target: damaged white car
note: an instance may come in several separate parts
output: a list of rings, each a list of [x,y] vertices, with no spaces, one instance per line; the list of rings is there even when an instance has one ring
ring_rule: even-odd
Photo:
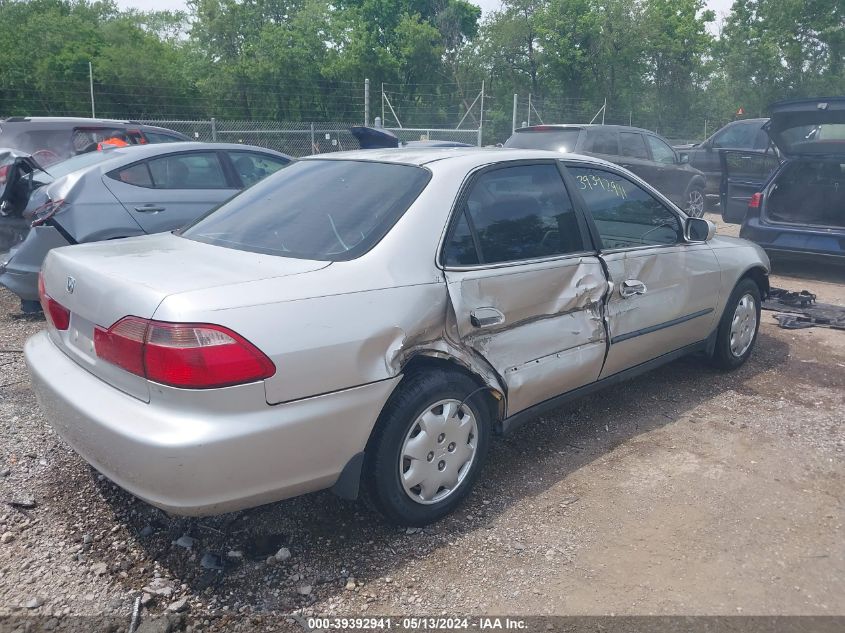
[[[305,159],[259,183],[180,232],[55,249],[48,255],[42,272],[41,297],[49,328],[28,341],[25,353],[39,400],[54,428],[94,467],[134,495],[170,512],[193,515],[222,513],[329,487],[344,497],[357,497],[360,487],[387,519],[407,525],[424,525],[449,513],[466,496],[481,473],[492,435],[509,431],[548,408],[689,353],[700,352],[721,368],[736,368],[750,356],[758,329],[761,299],[768,291],[768,260],[759,247],[739,239],[714,236],[714,224],[687,216],[647,184],[623,169],[597,159],[541,151],[464,148],[440,150],[374,150]]]

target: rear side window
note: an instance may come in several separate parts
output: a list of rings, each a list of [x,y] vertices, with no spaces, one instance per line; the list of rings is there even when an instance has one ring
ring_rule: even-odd
[[[599,128],[591,128],[588,132],[586,151],[610,155],[619,155],[619,149],[617,139],[617,134],[615,130]]]
[[[574,152],[576,148],[581,129],[550,129],[548,130],[516,131],[505,143],[503,147],[527,149],[540,149],[564,152]]]
[[[147,161],[155,188],[164,189],[219,189],[232,188],[227,182],[218,155],[214,152],[198,152],[187,154],[176,154],[154,159]]]
[[[149,143],[156,144],[163,143],[182,142],[184,139],[178,137],[173,135],[163,133],[144,130],[143,134]]]
[[[290,161],[284,158],[256,152],[242,152],[234,151],[228,153],[235,170],[243,183],[244,187],[249,187],[271,174],[288,165]]]
[[[648,159],[649,157],[642,135],[640,133],[628,132],[620,132],[619,137],[619,152],[621,156],[643,159]]]
[[[446,246],[446,263],[453,265],[480,263],[497,263],[540,258],[582,251],[584,247],[575,212],[557,167],[551,164],[516,166],[492,170],[479,176],[472,185],[462,210],[463,216],[459,220]],[[478,252],[473,256],[474,247],[470,231],[474,231],[477,240]]]
[[[142,162],[125,168],[120,170],[116,171],[112,177],[127,184],[149,188],[153,188],[154,186],[147,164]]]
[[[430,171],[417,166],[363,161],[318,159],[297,162],[256,184],[184,230],[181,235],[192,240],[240,250],[305,259],[340,261],[353,259],[367,252],[383,238],[424,189],[430,178]]]

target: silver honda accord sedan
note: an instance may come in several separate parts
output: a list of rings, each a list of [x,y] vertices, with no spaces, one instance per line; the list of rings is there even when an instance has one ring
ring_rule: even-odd
[[[756,340],[761,300],[767,294],[769,262],[760,247],[739,239],[715,236],[712,222],[688,217],[646,183],[621,168],[598,159],[540,151],[458,148],[441,150],[376,150],[311,157],[274,174],[179,232],[53,249],[43,265],[40,294],[49,328],[28,340],[25,352],[38,399],[53,427],[94,467],[131,493],[167,511],[188,516],[222,513],[327,488],[349,499],[363,493],[390,521],[420,526],[440,518],[460,504],[480,475],[493,433],[506,433],[550,407],[693,352],[723,369],[737,368],[749,358]]]

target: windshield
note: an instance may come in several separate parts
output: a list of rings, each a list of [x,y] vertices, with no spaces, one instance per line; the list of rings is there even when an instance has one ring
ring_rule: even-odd
[[[576,128],[570,129],[518,131],[505,142],[504,147],[527,149],[540,149],[564,152],[573,152],[581,130]]]
[[[385,235],[421,192],[429,181],[430,171],[420,167],[398,164],[345,160],[318,160],[301,161],[260,182],[183,230],[181,235],[189,239],[240,250],[297,258],[339,261],[353,259],[368,251]]]

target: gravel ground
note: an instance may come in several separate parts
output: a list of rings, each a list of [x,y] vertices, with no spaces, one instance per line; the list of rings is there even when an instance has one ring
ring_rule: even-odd
[[[845,333],[818,328],[793,332],[777,328],[772,315],[764,313],[758,347],[749,363],[735,373],[717,373],[691,357],[550,413],[494,444],[481,483],[460,512],[422,531],[388,526],[363,506],[320,493],[243,512],[205,519],[173,518],[136,500],[94,472],[55,435],[38,410],[20,351],[26,338],[44,327],[43,319],[20,315],[13,295],[1,290],[0,307],[0,617],[26,615],[38,628],[60,630],[70,615],[112,618],[111,631],[126,630],[136,597],[142,598],[140,631],[219,631],[297,629],[309,614],[455,615],[460,614],[845,614],[845,552],[843,496],[845,489]],[[773,285],[816,292],[822,301],[845,305],[845,272],[836,268],[776,262]]]

